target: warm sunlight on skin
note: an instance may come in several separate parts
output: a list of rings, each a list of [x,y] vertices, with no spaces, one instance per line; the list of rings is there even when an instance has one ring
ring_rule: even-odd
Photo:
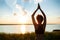
[[[22,25],[21,28],[21,33],[24,34],[26,33],[26,30],[25,25]]]

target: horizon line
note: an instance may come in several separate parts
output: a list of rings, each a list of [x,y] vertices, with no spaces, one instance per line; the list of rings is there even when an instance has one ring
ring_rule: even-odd
[[[34,25],[32,24],[0,24],[1,25]],[[48,25],[60,25],[60,24],[45,24]]]

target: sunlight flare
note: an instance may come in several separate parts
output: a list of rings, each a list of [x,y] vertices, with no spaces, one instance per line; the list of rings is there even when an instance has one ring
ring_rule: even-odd
[[[21,25],[21,33],[24,34],[26,33],[26,30],[25,25]]]
[[[19,18],[19,22],[22,24],[25,24],[27,21],[27,17],[26,16],[22,16]]]

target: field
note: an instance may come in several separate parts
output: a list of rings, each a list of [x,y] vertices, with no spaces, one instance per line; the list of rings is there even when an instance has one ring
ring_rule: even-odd
[[[0,33],[0,40],[35,40],[35,33],[33,31],[32,33],[20,34],[12,34]],[[45,40],[60,40],[60,32],[45,32],[44,37]]]

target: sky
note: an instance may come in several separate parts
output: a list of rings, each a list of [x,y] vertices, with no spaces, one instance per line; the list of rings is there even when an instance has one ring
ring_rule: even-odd
[[[33,12],[34,12],[37,7],[38,2],[39,3],[42,9],[46,15],[47,19],[47,24],[60,24],[60,0],[0,0],[0,24],[24,24],[24,23],[28,24],[32,24],[31,16]],[[39,13],[38,11],[37,15]]]
[[[41,8],[44,12],[46,14],[47,20],[47,24],[60,24],[60,0],[0,0],[0,24],[28,24],[32,24],[32,23],[31,17],[32,13],[36,10],[38,2],[40,4]],[[29,26],[31,27],[24,27],[27,25],[9,25],[11,26],[7,25],[0,25],[0,32],[13,33],[24,33],[25,31],[29,32],[33,31],[34,33],[34,29],[33,24],[32,27],[31,26],[31,25]],[[60,25],[49,25],[51,26],[47,25],[46,30],[47,31],[52,31],[54,29],[60,29]],[[42,13],[38,10],[38,11],[35,16],[38,14]],[[13,27],[12,28],[12,26],[13,26]]]

